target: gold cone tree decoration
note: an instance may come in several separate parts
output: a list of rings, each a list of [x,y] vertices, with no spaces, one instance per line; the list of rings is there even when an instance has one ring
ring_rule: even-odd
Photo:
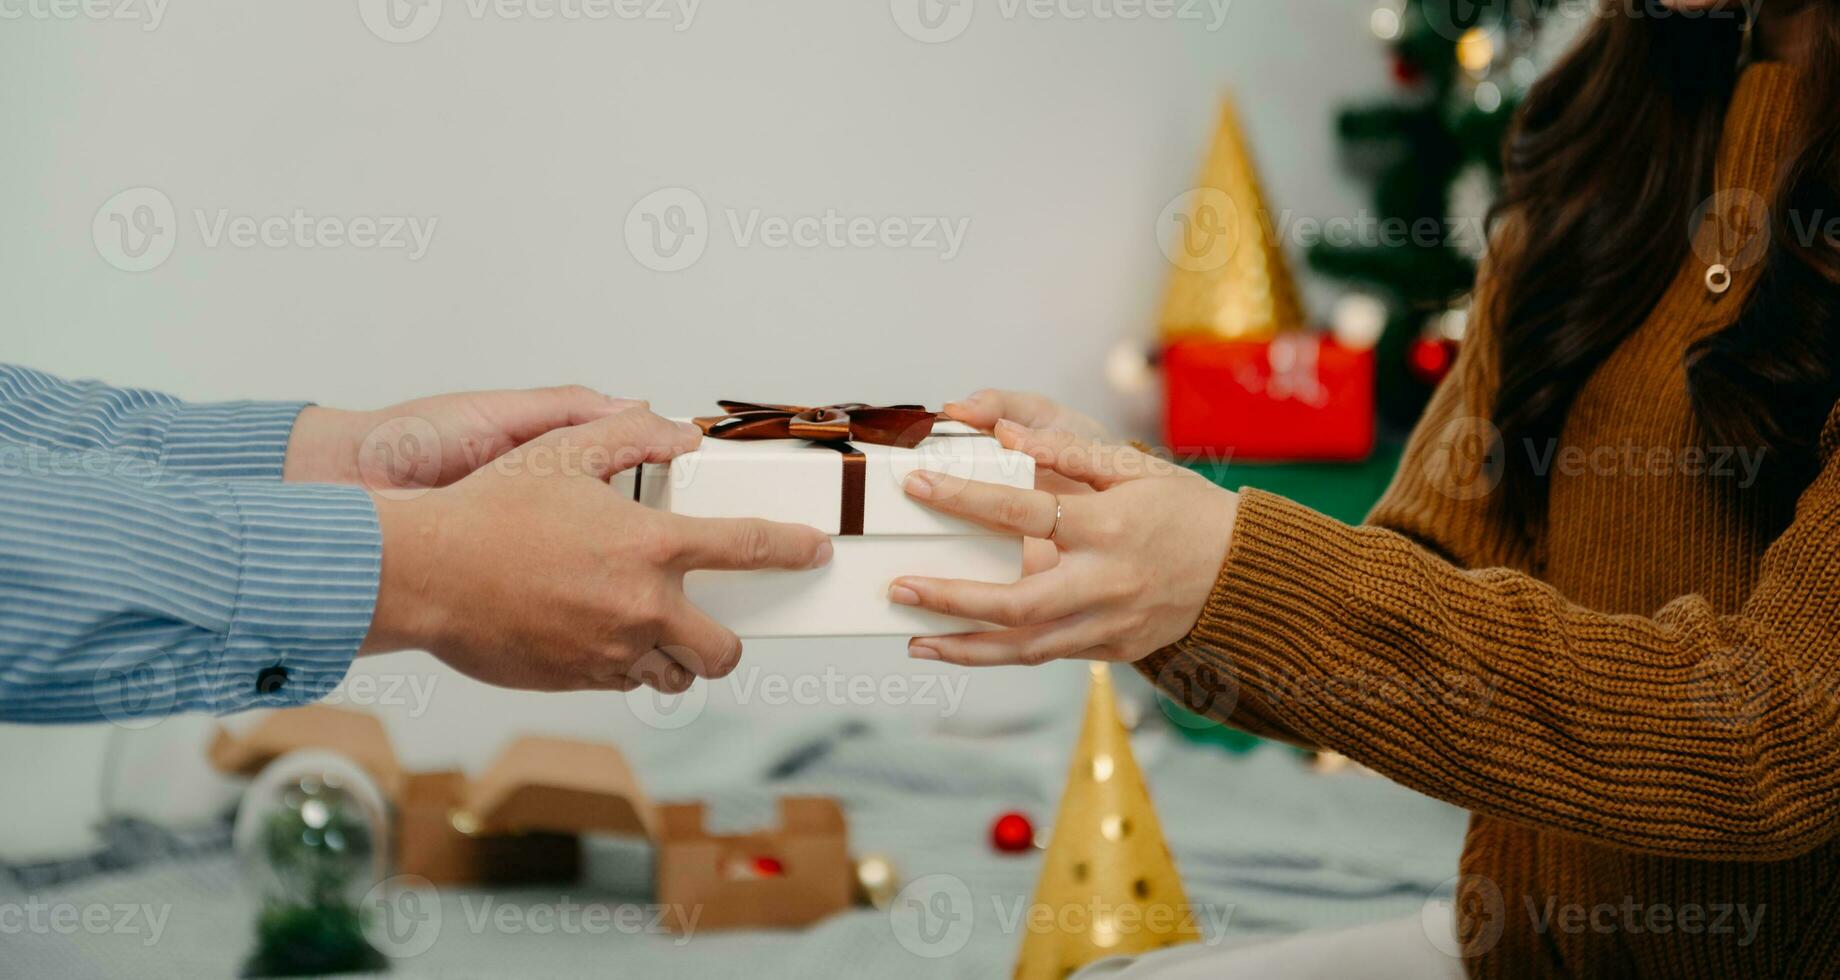
[[[1109,956],[1139,954],[1201,938],[1116,705],[1109,667],[1097,662],[1092,667],[1085,718],[1029,915],[1023,921],[1024,939],[1014,976],[1019,980],[1060,980],[1084,965]]]
[[[1239,340],[1264,340],[1283,330],[1303,328],[1305,320],[1295,283],[1233,101],[1223,100],[1218,131],[1197,187],[1175,200],[1163,218],[1166,227],[1160,228],[1165,253],[1174,267],[1159,322],[1165,341],[1193,337]]]

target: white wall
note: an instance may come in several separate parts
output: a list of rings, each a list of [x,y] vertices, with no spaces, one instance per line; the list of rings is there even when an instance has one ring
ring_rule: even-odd
[[[1313,215],[1349,213],[1365,196],[1336,172],[1331,107],[1385,86],[1384,51],[1366,29],[1367,0],[1224,0],[1226,20],[1136,20],[1006,17],[997,0],[978,0],[968,29],[947,43],[920,43],[896,24],[906,0],[703,1],[685,31],[660,22],[507,19],[501,7],[476,17],[470,0],[448,0],[432,35],[410,44],[388,44],[365,26],[362,3],[191,0],[160,6],[161,23],[20,18],[0,28],[0,359],[207,398],[300,396],[358,408],[441,390],[581,381],[689,415],[717,399],[939,401],[985,384],[1038,388],[1120,418],[1099,377],[1100,358],[1119,338],[1147,331],[1164,277],[1152,225],[1166,203],[1192,183],[1223,87],[1236,87],[1275,201]],[[490,692],[445,673],[429,714],[394,726],[415,762],[474,761],[511,731],[536,727],[663,743],[605,697],[549,699]],[[778,249],[735,242],[727,210],[773,216],[943,217],[969,226],[956,257],[890,247]],[[294,214],[343,218],[407,216],[436,225],[425,257],[384,250],[212,247],[197,220]],[[643,196],[665,186],[690,188],[711,212],[706,254],[687,271],[660,274],[636,260],[626,241],[627,213]],[[0,770],[23,767],[44,808],[93,806],[101,741],[91,735],[0,732]],[[174,204],[174,252],[151,272],[125,273],[104,260],[92,222],[115,193],[151,186]],[[905,669],[899,643],[760,644],[751,661],[784,671]],[[159,729],[186,750],[133,756],[129,799],[178,795],[202,722],[171,722]],[[971,693],[993,711],[1027,701],[1069,705],[1078,677],[979,674]],[[423,671],[418,655],[365,669]],[[781,709],[758,715],[764,726],[810,717]],[[1062,0],[1060,9],[1117,9],[1101,0]]]

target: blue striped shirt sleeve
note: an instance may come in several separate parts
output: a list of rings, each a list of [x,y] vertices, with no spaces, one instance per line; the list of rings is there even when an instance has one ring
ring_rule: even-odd
[[[0,363],[0,442],[73,451],[103,450],[161,465],[171,471],[221,479],[281,479],[291,427],[306,403],[249,401],[214,403],[188,403],[166,394],[141,389],[119,388],[93,381],[69,381],[23,366]]]
[[[196,477],[136,454],[63,450],[0,441],[0,720],[42,723],[109,721],[139,727],[178,711],[226,712],[315,701],[338,685],[368,630],[377,592],[382,547],[374,507],[362,488]]]

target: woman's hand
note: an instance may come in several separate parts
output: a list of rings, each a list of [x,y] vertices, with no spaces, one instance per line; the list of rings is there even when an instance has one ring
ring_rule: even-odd
[[[289,443],[283,477],[290,482],[356,483],[374,491],[406,494],[452,484],[508,452],[555,429],[585,424],[646,403],[611,397],[580,385],[538,389],[471,392],[422,398],[368,413],[309,406],[297,419]]]
[[[922,578],[898,578],[889,590],[892,601],[1006,627],[992,632],[912,639],[909,656],[970,666],[1038,664],[1064,658],[1133,662],[1187,635],[1197,620],[1225,559],[1239,496],[1170,463],[1126,447],[1100,444],[1066,432],[1040,431],[1005,421],[995,424],[995,434],[1005,447],[1031,454],[1039,466],[1097,492],[1060,496],[1044,490],[1017,490],[929,472],[914,473],[904,485],[908,493],[936,510],[960,516],[991,529],[1037,539],[1051,537],[1059,552],[1059,564],[1009,585]]]
[[[1006,420],[1034,429],[1063,431],[1098,442],[1111,442],[1111,436],[1103,425],[1090,417],[1038,394],[984,388],[960,401],[949,402],[942,407],[945,415],[984,431],[992,431],[999,421]],[[1052,568],[1059,562],[1060,554],[1051,542],[1029,539],[1024,546],[1023,573],[1030,575]],[[1036,488],[1062,496],[1089,494],[1094,491],[1087,484],[1067,478],[1045,467],[1037,467]]]
[[[1092,418],[1037,394],[990,389],[983,389],[962,400],[947,403],[943,408],[945,414],[957,420],[986,431],[992,430],[999,420],[1008,420],[1032,429],[1065,431],[1085,439],[1102,442],[1110,440],[1110,434],[1102,424]]]

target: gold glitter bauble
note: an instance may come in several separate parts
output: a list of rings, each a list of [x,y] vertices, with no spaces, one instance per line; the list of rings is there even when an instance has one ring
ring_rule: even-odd
[[[901,885],[899,870],[893,859],[878,853],[868,853],[856,859],[855,869],[858,899],[860,903],[879,909],[887,908],[899,892]]]

